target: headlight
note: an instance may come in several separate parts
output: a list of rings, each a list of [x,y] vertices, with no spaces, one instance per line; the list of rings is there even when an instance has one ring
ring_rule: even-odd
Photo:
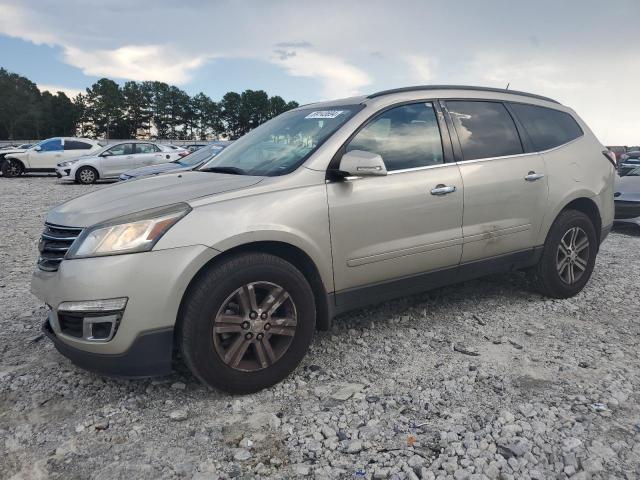
[[[69,166],[74,164],[78,162],[80,160],[78,159],[74,159],[76,160],[72,160],[59,163],[58,166],[63,167]]]
[[[79,258],[121,254],[147,251],[151,250],[156,243],[168,230],[191,210],[190,206],[184,203],[147,210],[115,219],[111,221],[93,226],[83,231],[73,244],[67,253],[66,258]]]

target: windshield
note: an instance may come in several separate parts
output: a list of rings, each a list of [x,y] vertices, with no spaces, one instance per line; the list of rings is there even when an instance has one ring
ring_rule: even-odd
[[[195,166],[198,164],[210,159],[215,156],[219,154],[225,147],[221,145],[215,144],[211,144],[213,145],[208,145],[185,156],[175,161],[177,163],[183,166]]]
[[[227,170],[231,169],[237,174],[264,176],[273,176],[286,174],[294,170],[312,154],[321,144],[358,110],[362,108],[359,104],[326,108],[312,107],[287,112],[276,117],[250,132],[198,169],[202,171]]]

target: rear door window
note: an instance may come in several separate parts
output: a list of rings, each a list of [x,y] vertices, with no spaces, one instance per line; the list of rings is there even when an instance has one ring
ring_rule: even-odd
[[[535,150],[540,151],[547,150],[567,143],[583,135],[583,131],[572,116],[564,112],[544,107],[517,103],[511,103],[514,112],[526,130],[533,144]]]
[[[445,102],[459,139],[464,160],[498,157],[521,154],[523,153],[523,147],[513,119],[504,105],[499,102],[477,101],[464,101],[453,100]]]
[[[386,168],[390,171],[421,167],[440,164],[444,161],[441,137],[436,115],[432,103],[417,103],[395,107],[384,112],[374,118],[360,130],[347,146],[345,151],[361,150],[378,154],[383,158]]]

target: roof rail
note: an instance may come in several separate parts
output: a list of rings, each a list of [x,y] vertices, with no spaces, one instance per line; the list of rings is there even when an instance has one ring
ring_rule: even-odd
[[[534,98],[560,104],[560,102],[547,97],[520,91],[497,88],[461,85],[423,85],[421,86],[412,86],[386,90],[380,91],[366,96],[370,99],[390,94],[416,91],[427,90],[459,90],[482,91],[512,94]]]

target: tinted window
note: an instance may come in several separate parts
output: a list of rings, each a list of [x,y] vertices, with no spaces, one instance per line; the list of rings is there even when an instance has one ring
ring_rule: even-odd
[[[143,154],[154,153],[160,150],[153,144],[149,144],[143,143],[145,144],[136,144],[136,153]]]
[[[529,135],[535,149],[539,151],[550,149],[566,143],[579,137],[583,134],[582,130],[575,120],[567,113],[543,107],[513,103],[512,107]]]
[[[88,143],[78,141],[70,140],[65,140],[64,145],[64,149],[67,150],[84,150],[91,149],[92,145]]]
[[[61,139],[50,139],[52,140],[45,141],[39,144],[41,151],[61,151],[63,148]]]
[[[129,143],[124,143],[126,144],[120,144],[110,148],[110,149],[107,151],[113,155],[131,155],[133,152],[133,145]]]
[[[435,112],[431,103],[420,103],[401,106],[383,112],[362,128],[346,147],[347,151],[360,150],[379,154],[382,158],[388,171],[420,167],[443,163],[443,153],[441,139]]]
[[[502,103],[477,101],[447,101],[446,105],[454,124],[461,146],[464,160],[468,160],[520,154],[523,153],[522,145],[514,122],[506,108]]]

